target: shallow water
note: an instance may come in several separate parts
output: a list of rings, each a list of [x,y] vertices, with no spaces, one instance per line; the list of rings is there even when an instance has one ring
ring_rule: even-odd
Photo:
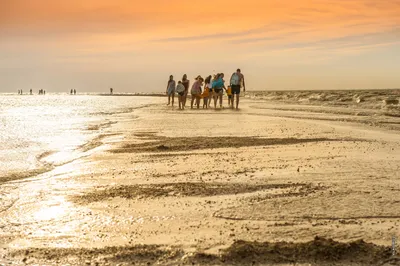
[[[46,171],[56,165],[61,165],[80,157],[96,146],[92,142],[108,132],[109,127],[118,122],[122,116],[130,113],[140,106],[150,103],[151,97],[121,97],[113,96],[109,97],[88,95],[81,96],[63,95],[47,95],[43,96],[35,95],[10,95],[2,94],[0,98],[0,182],[25,177]]]

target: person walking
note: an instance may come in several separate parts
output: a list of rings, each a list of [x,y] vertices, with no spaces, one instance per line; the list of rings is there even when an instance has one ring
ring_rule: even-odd
[[[196,80],[193,84],[191,90],[192,99],[191,100],[191,109],[193,109],[193,104],[195,100],[196,102],[197,107],[199,110],[201,96],[202,90],[201,92],[201,87],[203,84],[204,79],[199,75],[196,79]]]
[[[189,90],[190,82],[187,78],[187,76],[185,73],[182,78],[182,83],[185,88],[185,91],[183,97],[183,106],[185,107],[187,99],[187,97]]]
[[[204,108],[208,109],[209,105],[210,92],[211,84],[211,80],[212,76],[210,75],[205,79],[205,83],[203,92],[202,96],[203,100],[203,108]]]
[[[173,75],[170,75],[167,85],[166,93],[168,96],[168,102],[167,106],[171,104],[171,97],[172,99],[172,106],[174,106],[174,99],[175,93],[176,83],[173,78]]]
[[[219,100],[220,107],[222,110],[222,102],[223,90],[226,90],[224,83],[224,74],[222,73],[218,73],[220,74],[217,74],[215,79],[212,85],[214,92],[214,107],[215,109],[218,101]]]
[[[178,99],[179,109],[182,110],[184,109],[184,104],[183,100],[184,98],[185,88],[181,81],[178,81],[178,84],[176,88],[176,92],[178,93]]]
[[[237,69],[237,71],[233,73],[230,80],[230,84],[232,89],[232,109],[234,108],[235,98],[236,96],[236,109],[238,109],[239,103],[239,99],[241,88],[242,86],[245,93],[245,84],[244,75],[242,74],[240,69]]]

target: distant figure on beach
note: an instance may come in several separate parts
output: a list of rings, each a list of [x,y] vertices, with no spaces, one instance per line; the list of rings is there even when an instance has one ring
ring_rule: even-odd
[[[242,74],[240,69],[237,69],[237,71],[233,73],[230,80],[230,84],[232,89],[232,106],[230,107],[234,108],[235,96],[236,94],[236,109],[238,109],[239,103],[239,98],[241,87],[243,87],[243,91],[245,92],[245,84],[244,75]]]
[[[110,93],[112,96],[113,92],[113,88],[110,88]]]
[[[210,75],[205,79],[205,83],[204,88],[202,95],[203,101],[203,108],[204,108],[208,109],[209,105],[211,82],[212,76]]]
[[[166,93],[168,96],[168,102],[167,106],[170,105],[171,101],[171,96],[172,98],[172,106],[174,106],[174,101],[175,91],[176,83],[173,78],[173,75],[170,75],[167,85]]]
[[[30,95],[34,94],[33,93],[31,88],[30,91]]]
[[[73,90],[74,94],[75,96],[76,94],[76,89]]]
[[[215,109],[218,101],[219,99],[220,108],[222,108],[222,102],[223,90],[226,90],[224,83],[224,74],[222,73],[218,73],[220,74],[217,74],[215,79],[212,85],[214,92],[214,107]]]
[[[185,73],[182,78],[182,83],[185,88],[185,91],[183,101],[184,106],[186,106],[187,97],[188,93],[189,85],[190,87],[190,82],[187,78],[187,76]]]
[[[71,96],[73,93],[73,89],[71,89],[70,92]]]
[[[191,100],[191,109],[193,109],[193,106],[195,100],[196,102],[197,107],[199,110],[200,101],[202,92],[201,87],[203,84],[204,79],[199,75],[195,80],[196,80],[193,84],[191,90],[192,99]]]
[[[47,94],[46,93],[45,89],[44,91],[43,89],[43,95]]]
[[[178,81],[178,84],[176,88],[176,92],[178,93],[178,99],[179,109],[182,110],[184,109],[184,100],[185,88],[181,81]]]
[[[18,95],[20,95],[20,90],[18,90]]]

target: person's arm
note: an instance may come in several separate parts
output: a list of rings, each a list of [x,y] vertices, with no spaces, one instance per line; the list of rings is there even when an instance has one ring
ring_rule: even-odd
[[[243,83],[244,93],[246,91],[245,82],[244,75],[242,79],[243,79]]]

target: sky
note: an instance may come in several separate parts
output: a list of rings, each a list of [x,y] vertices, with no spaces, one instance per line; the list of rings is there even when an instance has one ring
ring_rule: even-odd
[[[355,89],[400,88],[400,0],[201,0],[57,0],[0,0],[0,92],[13,92],[19,89],[44,89],[49,92],[65,92],[73,88],[83,92],[104,92],[113,87],[115,92],[164,92],[169,74],[173,74],[177,82],[185,72],[191,80],[198,75],[206,76],[221,71],[228,76],[238,68],[242,69],[248,90],[317,89]]]

